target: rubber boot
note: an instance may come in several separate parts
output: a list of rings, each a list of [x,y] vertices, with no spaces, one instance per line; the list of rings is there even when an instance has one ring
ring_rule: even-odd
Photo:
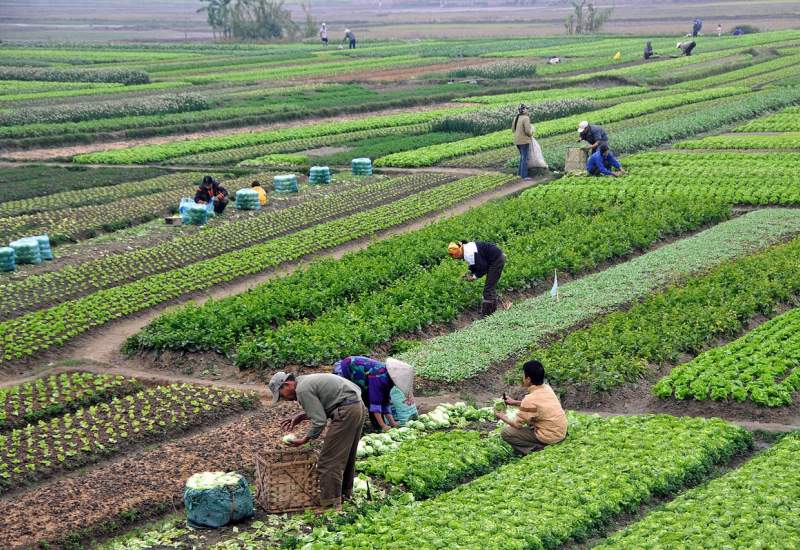
[[[497,302],[492,300],[483,300],[481,309],[481,313],[484,317],[492,314],[496,311],[497,307]]]

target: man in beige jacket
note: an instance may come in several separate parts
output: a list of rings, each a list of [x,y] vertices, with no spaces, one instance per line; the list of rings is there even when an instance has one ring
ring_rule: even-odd
[[[512,124],[512,130],[514,134],[514,142],[520,153],[519,176],[523,179],[528,180],[528,157],[530,153],[533,131],[529,116],[528,108],[525,104],[521,104],[518,109],[518,115],[516,115]]]
[[[561,442],[566,436],[568,427],[566,415],[558,398],[550,386],[544,383],[545,372],[541,362],[533,360],[525,363],[523,367],[523,384],[528,390],[528,394],[520,401],[506,398],[506,404],[519,407],[519,411],[514,419],[510,419],[502,412],[496,412],[496,417],[507,424],[501,432],[501,437],[519,453],[525,455],[533,451],[542,450],[545,446]]]

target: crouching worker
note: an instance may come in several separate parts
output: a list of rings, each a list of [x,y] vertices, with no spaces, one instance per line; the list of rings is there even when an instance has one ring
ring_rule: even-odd
[[[593,176],[609,176],[616,177],[621,174],[625,174],[625,171],[606,145],[602,145],[597,151],[590,156],[587,162],[586,169],[589,174]],[[615,168],[620,172],[613,172]]]
[[[497,310],[497,294],[496,287],[501,276],[506,262],[506,256],[498,246],[492,243],[481,241],[464,242],[460,241],[448,243],[448,253],[452,258],[465,260],[468,265],[469,273],[465,273],[464,278],[469,281],[474,281],[486,275],[483,293],[483,300],[481,312],[484,315],[490,315]]]
[[[331,420],[317,464],[320,479],[321,507],[341,508],[342,499],[348,499],[352,496],[356,453],[366,415],[359,388],[353,383],[339,376],[323,373],[298,376],[277,371],[272,377],[268,385],[272,395],[272,401],[275,405],[279,400],[298,401],[304,411],[282,421],[281,428],[288,432],[307,418],[312,424],[306,435],[291,442],[292,446],[301,446],[310,440],[318,438]]]
[[[528,394],[520,401],[506,398],[506,404],[519,407],[519,411],[514,419],[509,419],[505,413],[499,411],[495,413],[496,417],[507,424],[501,432],[501,437],[519,453],[524,455],[541,450],[548,445],[559,443],[566,437],[568,424],[566,416],[558,398],[550,386],[544,383],[545,375],[544,368],[540,362],[533,360],[525,363],[523,367],[523,386],[528,388]]]
[[[214,212],[219,215],[224,211],[229,201],[228,196],[228,191],[223,187],[210,175],[205,175],[203,180],[195,195],[195,203],[202,204],[208,204],[213,202],[214,206]]]
[[[388,358],[387,364],[364,356],[349,356],[337,361],[334,365],[333,374],[340,376],[356,384],[360,388],[362,401],[368,408],[370,420],[374,429],[385,430],[398,425],[393,416],[391,397],[391,391],[395,386],[395,381],[391,369],[398,364],[403,368],[412,369],[408,364]],[[413,382],[413,369],[409,378]]]

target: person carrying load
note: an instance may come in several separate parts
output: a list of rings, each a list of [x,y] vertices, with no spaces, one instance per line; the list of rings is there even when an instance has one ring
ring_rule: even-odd
[[[506,261],[506,257],[503,251],[495,244],[482,241],[460,241],[448,243],[448,254],[455,259],[462,259],[467,262],[469,270],[463,277],[468,281],[474,281],[481,277],[486,276],[483,292],[483,299],[481,311],[482,315],[490,315],[497,310],[497,295],[496,286],[502,274]]]
[[[687,56],[691,56],[693,49],[697,46],[695,41],[690,42],[678,42],[676,48],[682,50],[683,55]]]
[[[523,386],[529,390],[527,394],[520,402],[506,397],[504,400],[507,405],[520,407],[514,419],[508,417],[504,412],[496,411],[495,416],[506,424],[501,433],[502,439],[514,448],[517,453],[524,455],[541,450],[546,446],[558,443],[564,440],[567,434],[568,423],[566,415],[555,392],[545,381],[545,373],[543,365],[534,359],[523,364]]]
[[[360,388],[362,401],[367,406],[371,423],[374,428],[384,430],[398,426],[392,412],[392,390],[396,387],[400,389],[405,397],[405,402],[409,405],[414,404],[413,391],[414,370],[411,366],[401,361],[391,358],[385,363],[363,356],[349,356],[337,361],[334,365],[333,374],[340,376],[354,383]]]
[[[594,151],[603,144],[608,145],[609,138],[604,129],[600,126],[591,124],[587,121],[581,121],[578,127],[579,139],[578,141],[586,141],[589,145],[590,151]]]
[[[223,213],[229,201],[228,196],[228,191],[223,187],[210,175],[206,175],[196,193],[194,199],[195,203],[202,204],[208,204],[213,202],[214,206],[214,211],[217,215]]]
[[[597,151],[590,156],[587,162],[586,169],[589,174],[593,176],[609,176],[616,177],[621,174],[625,174],[625,171],[606,145],[602,145]],[[612,170],[615,168],[620,171],[617,173]]]
[[[352,382],[334,374],[322,373],[297,376],[280,371],[273,375],[268,385],[271,392],[273,406],[280,400],[298,401],[304,411],[281,421],[281,428],[288,432],[304,420],[310,420],[311,427],[305,436],[288,441],[288,445],[301,446],[311,440],[319,438],[331,419],[317,464],[320,483],[320,505],[325,508],[341,509],[342,500],[352,497],[356,453],[367,412],[361,400],[360,389]]]
[[[524,103],[519,105],[518,109],[518,113],[514,118],[512,124],[512,130],[514,134],[514,143],[519,150],[520,156],[518,174],[523,180],[529,180],[528,173],[528,159],[531,147],[533,135],[533,130],[529,116],[529,109]]]

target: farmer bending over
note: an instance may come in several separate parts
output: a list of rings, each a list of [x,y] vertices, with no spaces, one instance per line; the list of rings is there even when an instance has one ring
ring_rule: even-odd
[[[587,162],[586,169],[589,174],[593,176],[609,176],[616,177],[621,174],[625,174],[625,171],[606,145],[602,145],[597,151],[590,156]],[[620,172],[613,172],[614,167]]]
[[[228,203],[228,191],[223,187],[210,175],[205,175],[203,180],[195,195],[195,203],[204,204],[214,203],[214,212],[219,215],[224,211]]]
[[[448,243],[448,253],[452,258],[466,260],[470,272],[464,274],[464,278],[469,281],[473,281],[486,275],[483,293],[483,300],[481,312],[484,315],[490,315],[497,310],[497,297],[496,286],[502,274],[506,260],[506,256],[498,246],[492,243],[481,241],[466,242],[461,241]]]
[[[521,401],[505,398],[506,405],[519,406],[519,411],[514,419],[509,419],[504,412],[495,411],[495,416],[506,424],[501,433],[501,437],[519,453],[525,456],[531,452],[541,450],[547,445],[559,443],[566,437],[568,424],[566,416],[558,398],[550,386],[544,383],[545,373],[543,365],[534,359],[523,364],[523,386],[528,389],[528,393]]]
[[[352,496],[356,453],[367,411],[361,401],[360,390],[355,384],[339,376],[324,373],[296,376],[278,371],[272,377],[268,385],[271,392],[273,405],[280,399],[299,402],[304,411],[281,421],[281,428],[287,432],[306,419],[311,420],[311,427],[306,435],[289,443],[294,446],[301,446],[310,440],[318,438],[331,420],[317,464],[317,469],[320,478],[321,506],[340,509],[343,498],[348,499]]]
[[[683,55],[687,56],[691,56],[693,49],[697,46],[695,41],[690,42],[678,42],[676,48],[682,50]]]
[[[349,356],[337,361],[334,365],[333,373],[354,383],[360,388],[362,401],[368,408],[373,428],[384,430],[399,426],[393,417],[391,391],[396,385],[405,395],[405,402],[410,405],[414,403],[413,390],[414,371],[411,366],[403,362],[389,357],[385,363],[363,356]]]
[[[594,151],[603,144],[608,145],[609,139],[604,129],[600,126],[591,124],[587,121],[581,121],[578,127],[579,139],[578,141],[586,141],[589,145],[590,151]]]

